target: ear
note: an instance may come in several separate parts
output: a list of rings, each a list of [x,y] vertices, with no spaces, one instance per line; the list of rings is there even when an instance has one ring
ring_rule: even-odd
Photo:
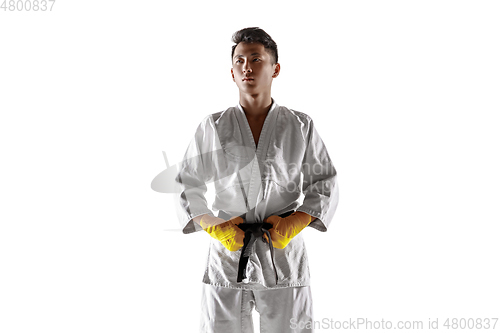
[[[231,74],[233,81],[234,82],[235,82],[234,73],[233,72],[233,68],[231,68]]]
[[[275,78],[279,75],[280,71],[280,64],[278,63],[277,62],[274,66],[274,72],[272,76],[274,78]]]

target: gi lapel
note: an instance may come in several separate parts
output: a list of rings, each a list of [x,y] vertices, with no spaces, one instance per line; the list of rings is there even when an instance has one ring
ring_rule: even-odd
[[[265,119],[259,138],[257,148],[255,145],[250,127],[241,105],[238,104],[238,108],[240,112],[236,112],[238,118],[238,122],[244,126],[247,134],[245,139],[246,143],[251,145],[256,149],[254,159],[251,163],[252,165],[250,182],[248,192],[246,196],[248,200],[248,206],[249,210],[246,215],[246,222],[261,222],[259,216],[258,212],[255,211],[257,204],[262,198],[262,181],[261,170],[263,170],[263,161],[265,160],[275,125],[279,107],[274,101]]]

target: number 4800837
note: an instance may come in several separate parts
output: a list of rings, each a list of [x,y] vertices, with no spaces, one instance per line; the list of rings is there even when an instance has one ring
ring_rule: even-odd
[[[4,0],[0,6],[0,9],[6,11],[52,11],[53,6],[56,0]]]

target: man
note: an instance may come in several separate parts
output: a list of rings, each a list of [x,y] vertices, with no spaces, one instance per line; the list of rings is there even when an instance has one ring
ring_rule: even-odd
[[[310,329],[291,329],[305,326],[298,323],[312,322],[312,302],[309,281],[309,270],[306,250],[300,231],[309,226],[321,231],[326,231],[336,209],[338,198],[336,173],[325,147],[310,117],[303,113],[278,105],[271,96],[271,84],[280,72],[276,42],[260,28],[245,28],[233,34],[232,63],[231,75],[239,90],[239,105],[206,117],[199,126],[187,150],[183,164],[176,179],[180,186],[181,222],[184,234],[202,230],[212,235],[203,287],[201,332],[240,332],[244,333],[253,332],[251,312],[254,306],[259,313],[262,332],[312,332]],[[204,196],[207,182],[214,182],[216,195],[212,208],[219,211],[217,218],[208,207]]]

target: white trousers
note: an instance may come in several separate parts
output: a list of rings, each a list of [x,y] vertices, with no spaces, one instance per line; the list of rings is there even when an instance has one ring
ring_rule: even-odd
[[[312,322],[312,299],[311,290],[309,286],[262,290],[248,290],[219,287],[203,283],[202,296],[201,333],[254,333],[252,311],[254,307],[260,315],[260,333],[311,333],[312,329],[300,329],[302,323]]]

